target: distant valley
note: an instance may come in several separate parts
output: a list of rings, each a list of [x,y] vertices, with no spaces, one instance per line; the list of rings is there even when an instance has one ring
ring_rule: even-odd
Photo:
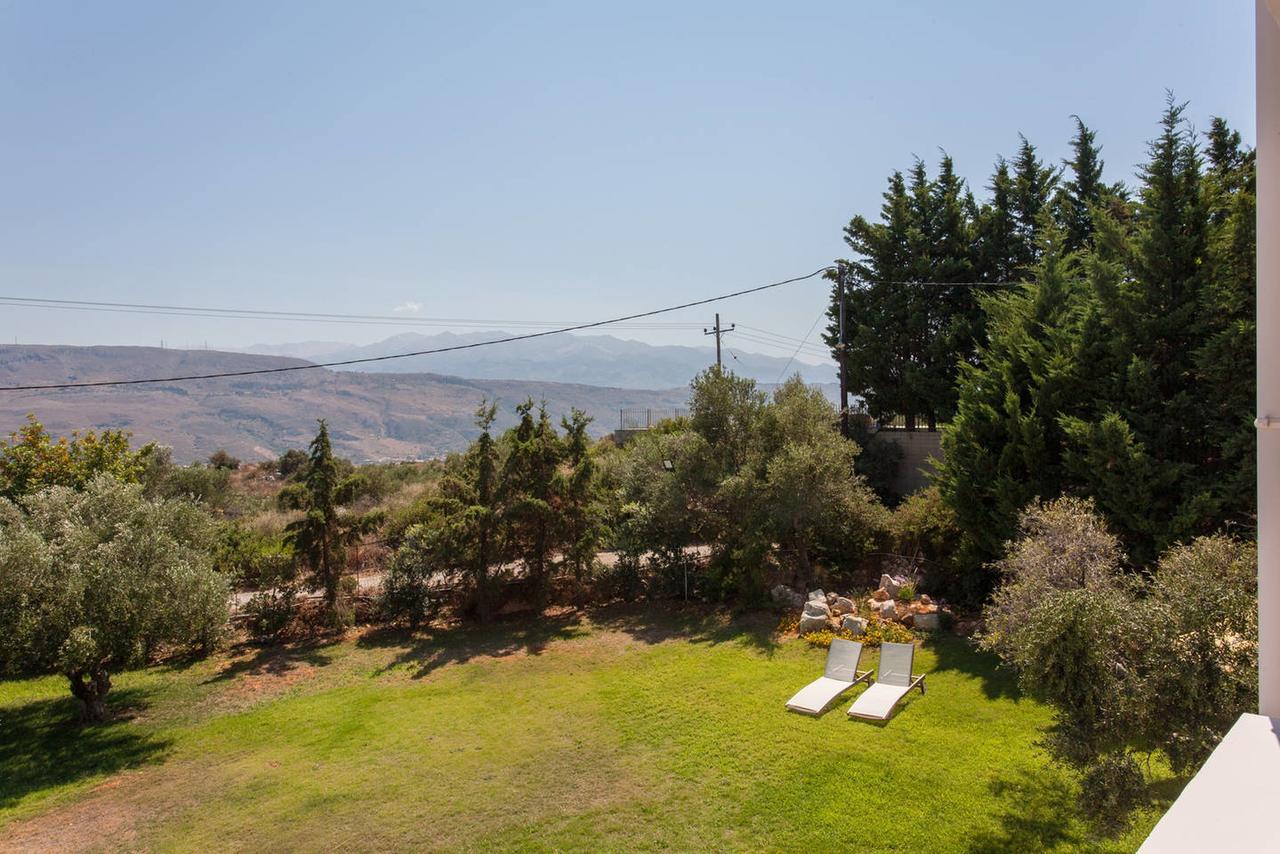
[[[175,459],[184,462],[203,459],[220,447],[245,460],[265,459],[292,447],[304,447],[315,433],[316,418],[327,418],[337,452],[355,460],[426,458],[463,448],[475,434],[472,415],[483,399],[499,403],[498,427],[514,424],[513,406],[527,398],[544,401],[557,417],[576,406],[596,418],[591,430],[598,436],[617,428],[619,408],[681,408],[687,401],[687,382],[669,389],[643,390],[524,380],[476,380],[430,374],[342,372],[314,369],[277,374],[166,384],[24,392],[0,392],[0,437],[18,428],[30,411],[59,436],[80,428],[132,430],[137,442],[153,441],[172,447]],[[4,346],[0,346],[0,384],[4,386],[210,373],[306,364],[302,359],[212,351],[128,347]]]
[[[713,347],[653,345],[607,335],[563,334],[485,347],[351,366],[348,370],[375,372],[428,372],[472,379],[497,379],[568,383],[634,389],[685,387],[693,376],[715,361]],[[364,347],[319,341],[277,345],[264,344],[248,348],[249,352],[324,362],[363,358],[471,344],[511,336],[509,332],[485,331],[460,334],[449,332],[427,335],[406,332]],[[799,373],[809,383],[836,383],[834,363],[818,365],[744,351],[735,344],[733,332],[726,335],[723,359],[729,369],[767,384],[776,383],[781,375]]]

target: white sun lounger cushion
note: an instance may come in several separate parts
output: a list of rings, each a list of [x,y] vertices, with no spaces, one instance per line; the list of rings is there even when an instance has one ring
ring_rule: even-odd
[[[887,719],[896,703],[911,689],[903,686],[894,686],[883,683],[877,682],[860,695],[849,710],[849,714],[853,716],[874,719]]]
[[[867,676],[870,672],[858,673],[857,666],[860,659],[862,647],[861,643],[840,639],[834,639],[828,654],[824,675],[805,686],[785,704],[789,710],[818,715],[846,690]]]
[[[887,719],[895,706],[910,689],[920,687],[923,692],[923,676],[913,677],[912,672],[914,644],[884,643],[881,648],[881,655],[876,682],[860,695],[849,710],[850,716],[882,720]]]

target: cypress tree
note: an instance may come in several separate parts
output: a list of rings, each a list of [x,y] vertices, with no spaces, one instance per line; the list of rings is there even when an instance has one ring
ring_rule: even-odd
[[[902,172],[894,172],[889,179],[879,222],[872,222],[860,215],[854,217],[845,229],[845,239],[856,258],[846,264],[849,277],[847,290],[845,371],[850,392],[862,398],[870,415],[881,419],[912,410],[916,393],[913,384],[920,359],[919,344],[927,329],[918,312],[914,291],[896,283],[914,279],[919,223]],[[838,339],[839,286],[833,288],[827,342],[835,350]]]
[[[1254,485],[1256,481],[1256,431],[1253,424],[1256,382],[1255,346],[1256,240],[1255,153],[1242,147],[1239,133],[1230,129],[1222,118],[1214,118],[1207,136],[1209,166],[1204,183],[1210,222],[1209,255],[1209,282],[1202,295],[1201,315],[1210,327],[1194,358],[1201,388],[1202,422],[1210,452],[1201,472],[1214,498],[1215,515],[1229,523],[1252,527],[1254,508]]]
[[[987,186],[991,200],[980,209],[977,224],[977,270],[980,280],[995,283],[1006,283],[1014,280],[1018,254],[1018,233],[1013,208],[1014,183],[1005,157],[998,157],[994,174]]]
[[[361,475],[343,475],[333,454],[326,422],[321,418],[318,432],[310,446],[308,465],[301,481],[281,491],[276,499],[282,509],[303,511],[303,517],[286,525],[285,540],[292,550],[305,562],[322,591],[328,621],[335,627],[350,623],[353,615],[350,609],[339,607],[339,586],[346,563],[346,550],[375,528],[381,518],[380,512],[360,514],[344,510],[342,506],[352,503],[366,487]]]
[[[1215,120],[1207,136],[1206,165],[1178,104],[1168,101],[1133,204],[1121,185],[1104,185],[1091,131],[1078,122],[1071,178],[1058,196],[1059,227],[1042,214],[1044,253],[1025,292],[983,298],[989,341],[977,350],[977,365],[961,367],[957,416],[943,435],[945,458],[938,482],[965,531],[957,586],[980,596],[989,579],[978,567],[998,555],[1020,508],[1033,497],[1049,499],[1065,493],[1090,496],[1122,539],[1134,564],[1146,565],[1171,544],[1227,526],[1251,527],[1254,510],[1253,480],[1254,300],[1254,158],[1224,121]],[[999,232],[991,205],[983,210],[983,240]],[[1089,213],[1087,224],[1070,213]]]
[[[929,269],[922,279],[939,284],[919,286],[917,297],[922,301],[929,331],[925,346],[924,397],[917,411],[928,416],[930,429],[935,429],[939,420],[948,420],[954,412],[956,376],[959,364],[972,360],[975,346],[984,336],[984,319],[972,284],[976,276],[974,249],[974,223],[976,207],[964,181],[956,175],[952,158],[944,153],[940,163],[938,176],[932,184],[927,235]],[[945,283],[956,283],[955,287],[945,287]]]
[[[469,501],[463,513],[461,561],[475,580],[478,615],[482,622],[488,622],[492,615],[494,597],[489,573],[491,565],[499,563],[501,551],[499,506],[498,453],[492,434],[492,426],[496,416],[496,406],[483,401],[475,414],[475,422],[481,433],[468,451],[466,462],[470,490],[466,492]]]
[[[1013,277],[1018,278],[1029,273],[1038,260],[1041,244],[1038,238],[1043,213],[1050,202],[1060,177],[1058,170],[1045,164],[1038,156],[1035,147],[1023,136],[1019,134],[1020,146],[1012,164],[1013,191],[1011,200],[1015,231],[1013,266]]]
[[[977,350],[977,363],[960,367],[958,408],[955,418],[943,430],[944,457],[936,480],[945,500],[955,510],[963,536],[949,595],[975,602],[984,599],[995,579],[978,568],[1015,535],[1019,513],[1036,496],[1056,496],[1062,491],[1064,435],[1057,416],[1085,394],[1078,357],[1083,294],[1076,280],[1079,274],[1074,256],[1063,251],[1064,236],[1053,231],[1026,287],[981,298],[987,316],[988,342]]]
[[[846,369],[850,392],[861,397],[873,418],[903,415],[913,424],[916,415],[925,414],[932,422],[949,417],[955,406],[954,384],[957,360],[971,358],[975,341],[981,338],[982,317],[973,294],[964,287],[948,288],[914,283],[972,282],[978,274],[974,251],[976,206],[962,179],[957,176],[951,158],[943,154],[937,179],[930,180],[924,162],[917,160],[906,178],[900,171],[891,175],[878,223],[857,215],[845,229],[845,238],[855,258],[845,264],[850,276],[846,317],[847,340]],[[838,341],[838,289],[833,287],[826,341],[834,348]]]
[[[510,448],[502,471],[503,511],[506,537],[513,552],[520,556],[530,579],[535,606],[540,609],[546,603],[548,579],[552,554],[558,548],[561,530],[560,505],[555,489],[557,469],[563,456],[562,442],[550,420],[544,403],[539,407],[535,418],[530,398],[516,408],[521,421],[507,435]]]
[[[1076,133],[1071,143],[1072,157],[1064,163],[1070,171],[1070,177],[1061,187],[1059,217],[1065,232],[1065,248],[1069,251],[1079,250],[1090,244],[1094,231],[1092,211],[1100,205],[1109,188],[1105,187],[1102,180],[1104,163],[1101,159],[1095,132],[1086,126],[1079,116],[1074,116]]]
[[[1166,546],[1212,524],[1214,501],[1196,473],[1211,453],[1203,423],[1203,390],[1198,388],[1195,355],[1209,332],[1201,312],[1206,284],[1209,220],[1201,189],[1201,161],[1196,143],[1183,118],[1184,106],[1169,100],[1161,122],[1161,133],[1149,146],[1150,160],[1142,169],[1143,184],[1135,214],[1136,228],[1121,259],[1124,269],[1119,282],[1097,279],[1101,304],[1100,347],[1112,378],[1112,394],[1096,397],[1091,414],[1063,419],[1073,447],[1067,460],[1075,478],[1097,499],[1099,507],[1122,530],[1135,560],[1147,562]]]
[[[561,419],[561,426],[564,431],[564,446],[566,469],[558,474],[557,492],[562,502],[564,562],[571,569],[576,582],[578,599],[582,601],[587,574],[595,561],[603,530],[593,501],[596,484],[596,463],[592,456],[587,429],[592,419],[579,409],[573,408],[569,417]]]

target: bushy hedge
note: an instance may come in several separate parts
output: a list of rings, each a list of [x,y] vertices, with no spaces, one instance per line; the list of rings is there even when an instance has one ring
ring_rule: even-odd
[[[1007,556],[996,565],[1003,579],[986,611],[986,630],[981,642],[1018,671],[1022,687],[1054,707],[1056,723],[1045,743],[1053,756],[1081,772],[1083,806],[1102,823],[1112,825],[1143,797],[1135,755],[1160,750],[1179,774],[1195,770],[1241,713],[1254,709],[1257,687],[1257,631],[1256,546],[1221,535],[1202,537],[1167,551],[1149,573],[1129,572],[1122,563],[1123,551],[1088,501],[1066,498],[1029,507],[1021,517],[1019,538],[1008,545]]]

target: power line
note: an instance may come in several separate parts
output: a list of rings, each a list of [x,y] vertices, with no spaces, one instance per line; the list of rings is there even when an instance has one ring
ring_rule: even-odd
[[[330,314],[322,313],[220,308],[66,300],[26,297],[0,296],[0,303],[19,307],[186,317],[205,317],[218,319],[288,321],[402,326],[457,327],[502,327],[550,328],[580,323],[576,321],[509,319],[403,317],[391,315]],[[697,323],[657,323],[632,325],[627,328],[680,330],[699,328]]]
[[[781,383],[782,380],[790,366],[800,351],[800,346],[796,350],[792,355],[780,373],[778,379],[775,384]],[[815,319],[815,320],[806,334],[806,341],[822,318],[826,313],[825,306]]]
[[[802,346],[806,352],[812,352],[824,355],[829,355],[829,350],[825,345],[806,341],[802,339],[761,330],[739,324],[739,333],[741,337],[761,343],[767,343],[781,348],[789,352],[792,348],[798,344]],[[744,333],[740,331],[749,329],[753,331]]]
[[[742,331],[748,328],[739,324],[740,335],[749,339],[781,346],[788,350],[799,344],[806,348],[827,353],[825,345],[790,336],[784,336],[777,333],[762,331]]]
[[[747,330],[762,335],[782,340],[793,344],[805,340],[793,336],[789,336],[779,333],[739,323],[739,328]]]
[[[748,333],[742,333],[737,336],[742,340],[764,347],[774,349],[786,354],[790,354],[797,349],[797,344],[778,341],[752,335]],[[808,356],[815,357],[829,358],[831,354],[827,350],[818,348],[814,345],[805,344],[798,347],[799,351]]]
[[[0,296],[0,304],[18,307],[200,318],[306,322],[351,325],[375,325],[407,327],[458,328],[520,328],[553,329],[562,326],[584,325],[577,321],[475,318],[445,318],[364,314],[350,314],[137,303],[72,300],[15,296]],[[861,284],[933,287],[964,287],[985,288],[1022,286],[1021,282],[952,282],[862,279]],[[626,328],[641,330],[690,330],[700,328],[697,323],[659,323],[655,324],[629,324]],[[605,323],[596,326],[623,325]]]
[[[464,350],[549,336],[636,320],[731,299],[810,279],[825,273],[830,267],[823,267],[809,274],[686,303],[605,320],[567,326],[487,341],[470,343],[410,352],[321,363],[311,363],[280,367],[145,379],[88,381],[82,382],[0,387],[0,391],[25,391],[166,383],[272,374],[380,362],[417,356]]]

